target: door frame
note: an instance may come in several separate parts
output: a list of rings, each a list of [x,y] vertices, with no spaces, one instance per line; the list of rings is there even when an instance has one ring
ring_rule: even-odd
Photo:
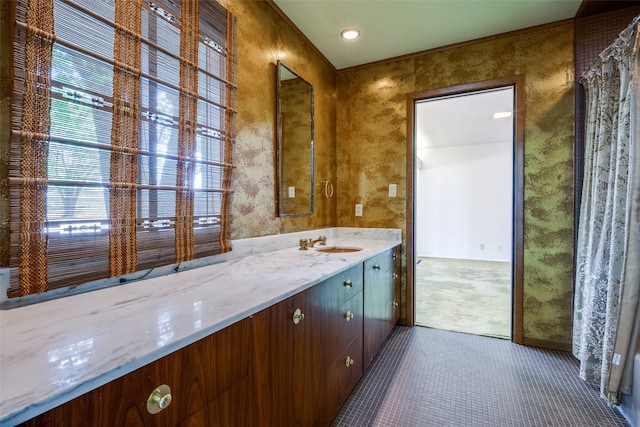
[[[415,92],[407,95],[407,126],[406,165],[407,187],[406,258],[407,271],[406,290],[406,325],[415,326],[415,200],[416,179],[415,162],[416,151],[415,136],[415,103],[423,100],[513,86],[514,96],[513,164],[512,253],[512,307],[511,340],[522,345],[524,336],[523,329],[523,218],[524,188],[524,160],[525,80],[523,74],[506,77],[429,90]]]

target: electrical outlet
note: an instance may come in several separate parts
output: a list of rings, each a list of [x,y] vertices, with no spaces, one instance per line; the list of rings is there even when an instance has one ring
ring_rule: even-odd
[[[389,184],[389,188],[388,195],[390,197],[396,197],[397,193],[397,184]]]
[[[356,204],[355,207],[355,216],[362,216],[363,214],[363,208],[362,204]]]
[[[288,188],[288,197],[291,198],[295,198],[295,187],[293,186],[289,187]]]

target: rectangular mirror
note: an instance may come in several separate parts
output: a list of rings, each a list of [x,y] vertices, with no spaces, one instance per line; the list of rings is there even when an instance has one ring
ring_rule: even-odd
[[[313,213],[314,203],[313,190],[314,170],[314,103],[313,86],[283,63],[278,60],[277,71],[277,160],[278,182],[278,216],[309,215]]]

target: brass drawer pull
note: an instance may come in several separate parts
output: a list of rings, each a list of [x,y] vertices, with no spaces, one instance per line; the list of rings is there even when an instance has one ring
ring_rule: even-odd
[[[172,400],[171,391],[169,385],[163,384],[155,389],[150,395],[147,401],[147,409],[150,414],[156,414],[163,410],[169,406]]]
[[[347,322],[353,319],[354,318],[354,314],[349,310],[344,316]]]
[[[299,308],[295,310],[295,311],[292,318],[294,324],[299,324],[304,318],[304,312],[303,314]]]
[[[354,360],[349,356],[348,355],[345,361],[345,365],[347,368],[353,365],[354,364]]]
[[[349,279],[347,279],[347,280],[343,282],[343,286],[347,288],[351,288],[352,286],[352,281]]]

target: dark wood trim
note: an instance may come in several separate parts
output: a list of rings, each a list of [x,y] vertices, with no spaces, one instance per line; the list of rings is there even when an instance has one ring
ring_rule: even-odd
[[[452,44],[425,50],[399,56],[384,59],[368,63],[340,69],[339,72],[346,71],[351,71],[392,62],[400,61],[437,52],[458,48],[475,44],[487,42],[507,37],[524,34],[570,23],[573,23],[574,19],[572,18],[526,28],[498,34],[462,42]],[[265,0],[269,1],[273,0]]]
[[[405,255],[406,263],[406,284],[405,315],[404,324],[408,326],[415,326],[415,271],[416,267],[415,254],[415,228],[414,224],[415,210],[415,181],[416,177],[415,164],[415,159],[416,153],[414,129],[415,129],[415,102],[422,97],[416,97],[415,94],[407,94],[406,147],[406,227],[405,231],[406,241]]]
[[[523,342],[519,343],[520,344],[533,347],[570,352],[572,351],[572,345],[565,343],[561,343],[553,341],[544,340],[528,338],[524,338]]]
[[[10,217],[9,168],[11,140],[12,107],[14,75],[13,56],[13,43],[15,24],[16,0],[0,2],[0,24],[4,28],[0,35],[0,197],[4,202],[0,204],[0,267],[8,267],[10,258]]]
[[[263,0],[281,17],[300,38],[304,40],[311,50],[315,52],[329,67],[335,73],[337,70],[333,64],[329,60],[308,38],[275,3],[273,0]]]
[[[523,342],[524,338],[523,313],[524,285],[524,242],[523,238],[524,218],[524,137],[526,104],[525,103],[525,80],[524,75],[518,75],[513,78],[513,83],[515,95],[515,114],[513,174],[513,255],[512,273],[513,287],[512,302],[513,306],[512,331],[512,341],[519,344]]]
[[[582,18],[598,14],[624,9],[630,7],[637,6],[637,2],[626,0],[619,0],[615,1],[609,0],[583,0],[574,18]]]
[[[525,112],[525,79],[523,74],[514,76],[412,93],[407,96],[407,172],[407,228],[406,232],[407,240],[407,284],[406,299],[407,324],[411,326],[415,325],[415,236],[414,224],[415,210],[414,202],[415,196],[415,150],[414,135],[415,105],[416,101],[511,86],[514,88],[514,113],[515,111],[513,158],[513,210],[512,275],[512,341],[519,344],[524,343],[523,328],[523,295],[524,277],[523,232],[524,213],[523,209],[524,199],[524,134]]]

